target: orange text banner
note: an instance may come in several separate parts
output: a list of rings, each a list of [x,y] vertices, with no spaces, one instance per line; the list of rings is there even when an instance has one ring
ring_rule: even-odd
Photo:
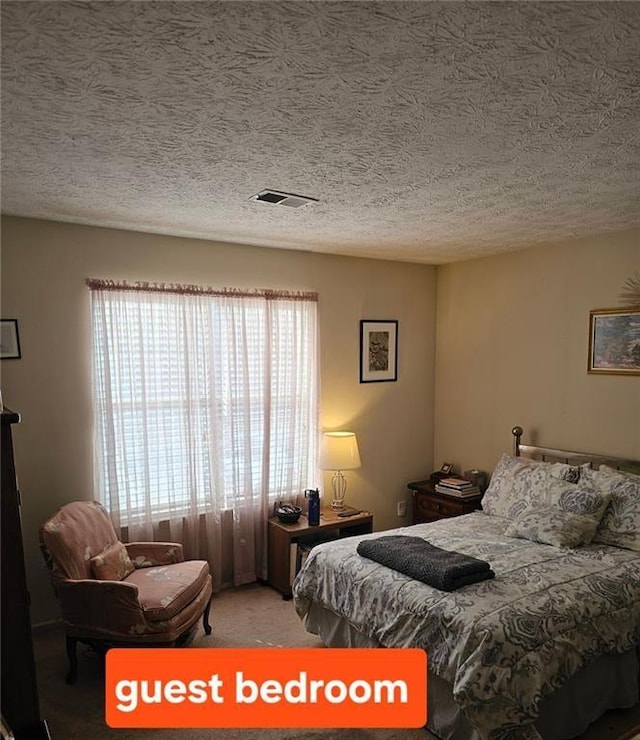
[[[344,728],[367,727],[422,727],[427,719],[427,660],[425,651],[417,649],[269,649],[130,648],[109,650],[106,659],[106,722],[113,728],[212,727],[327,727]]]

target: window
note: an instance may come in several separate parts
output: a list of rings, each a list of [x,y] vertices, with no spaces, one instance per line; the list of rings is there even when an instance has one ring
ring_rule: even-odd
[[[215,291],[191,286],[135,286],[91,280],[95,425],[95,467],[99,495],[121,527],[149,517],[156,520],[240,509],[245,510],[292,498],[316,484],[318,423],[317,334],[317,299],[315,294]]]

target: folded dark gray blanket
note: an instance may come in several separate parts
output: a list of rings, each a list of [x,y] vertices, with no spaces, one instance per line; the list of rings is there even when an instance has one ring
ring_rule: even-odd
[[[362,556],[444,591],[453,591],[463,586],[493,578],[494,574],[489,563],[461,553],[442,549],[418,537],[398,535],[390,535],[362,541],[357,545],[357,552]]]

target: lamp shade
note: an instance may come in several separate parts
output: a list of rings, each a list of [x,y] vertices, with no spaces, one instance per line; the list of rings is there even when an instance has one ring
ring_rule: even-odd
[[[361,466],[361,462],[359,452],[356,435],[352,432],[327,432],[323,434],[320,457],[320,467],[324,470],[334,470],[334,471],[355,469]]]

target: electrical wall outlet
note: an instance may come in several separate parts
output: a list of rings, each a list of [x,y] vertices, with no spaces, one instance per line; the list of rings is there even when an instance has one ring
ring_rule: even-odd
[[[397,515],[398,517],[402,517],[406,516],[406,513],[407,505],[406,501],[398,501],[397,504]]]

